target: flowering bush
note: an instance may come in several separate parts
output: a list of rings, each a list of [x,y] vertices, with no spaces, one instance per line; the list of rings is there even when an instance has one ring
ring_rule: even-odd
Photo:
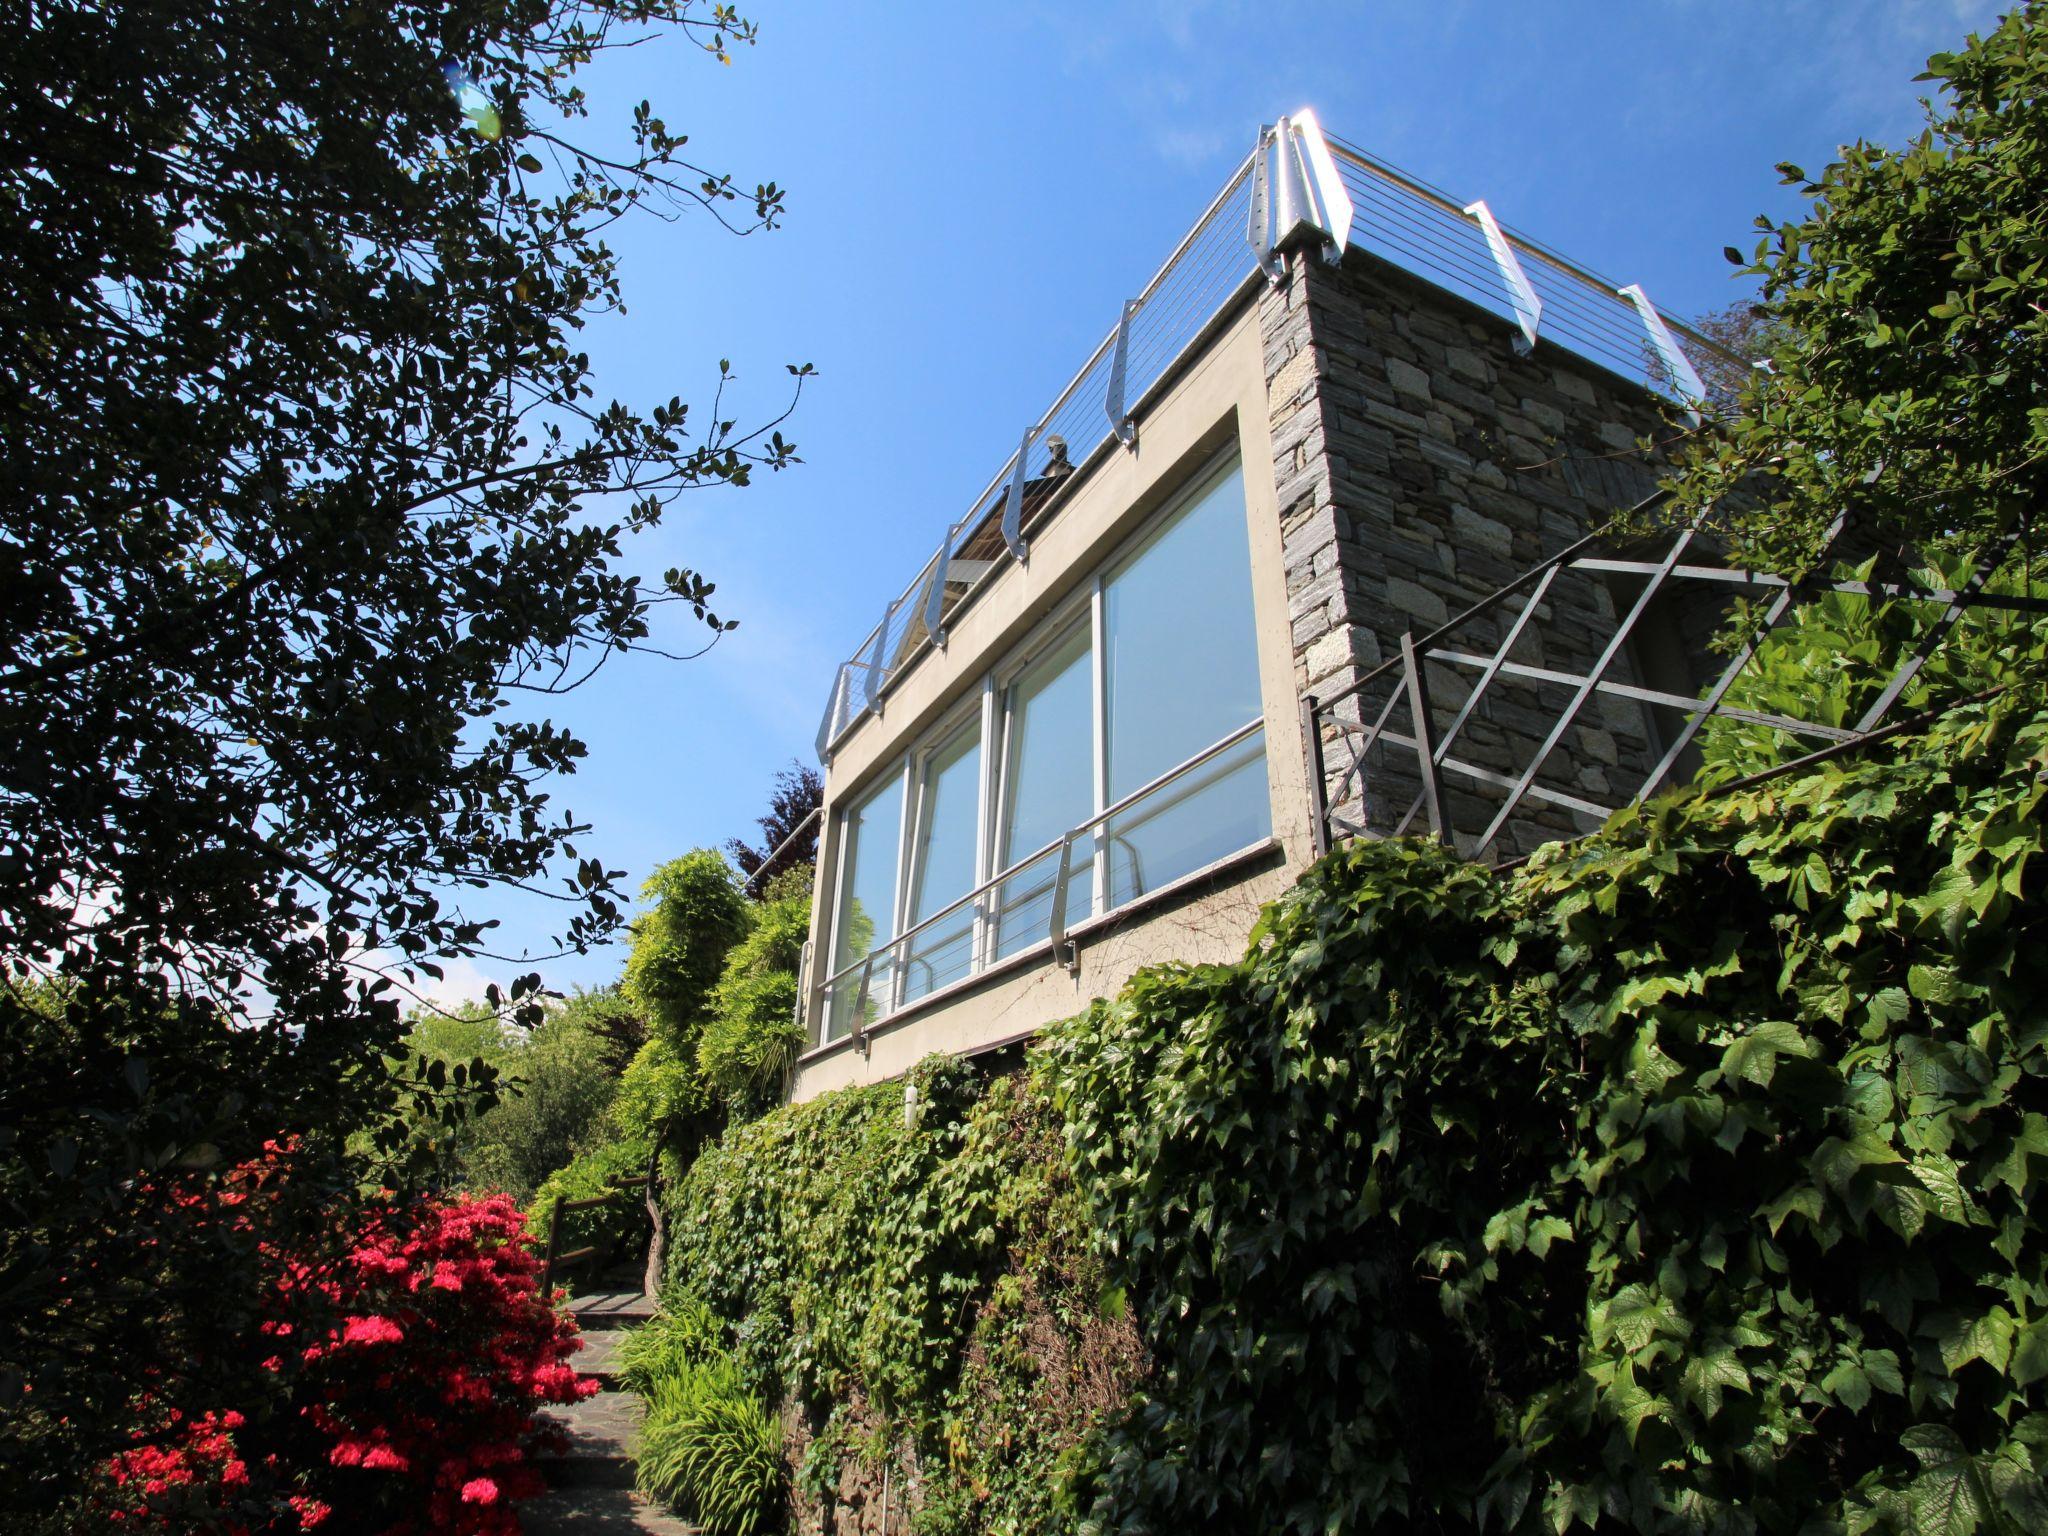
[[[106,1521],[119,1530],[184,1530],[201,1523],[263,1536],[305,1530],[507,1536],[520,1528],[511,1506],[543,1487],[530,1455],[545,1437],[534,1416],[544,1404],[573,1402],[598,1390],[566,1363],[579,1344],[574,1325],[542,1296],[523,1218],[508,1197],[374,1202],[361,1216],[338,1262],[274,1252],[274,1307],[251,1342],[280,1389],[277,1402],[250,1409],[154,1416],[149,1436],[108,1465]],[[273,1147],[266,1163],[238,1168],[203,1190],[174,1193],[198,1220],[227,1220],[261,1241],[263,1200],[289,1150]]]

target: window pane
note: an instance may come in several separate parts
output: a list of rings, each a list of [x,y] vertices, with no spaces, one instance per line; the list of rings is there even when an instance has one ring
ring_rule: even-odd
[[[915,926],[964,896],[975,885],[981,766],[979,722],[965,727],[925,759],[919,798],[919,822],[913,852],[910,926]],[[906,940],[904,1001],[920,997],[970,973],[973,958],[974,904],[969,904]]]
[[[843,834],[846,839],[842,886],[839,895],[833,952],[835,972],[855,963],[893,936],[902,793],[901,772],[892,772],[883,784],[848,815]],[[859,997],[858,970],[833,987],[827,1014],[827,1040],[851,1030]],[[893,980],[885,964],[878,960],[862,1017],[870,1021],[880,1014]]]
[[[1087,624],[1081,624],[1023,672],[1005,691],[1004,794],[997,864],[1002,868],[1062,835],[1093,811],[1091,648]],[[995,916],[997,957],[1016,953],[1047,936],[1058,868],[1056,852],[1035,861],[998,887]],[[1085,843],[1075,854],[1067,910],[1075,918],[1087,915],[1092,901],[1092,871]]]
[[[1122,799],[1261,713],[1242,473],[1235,467],[1163,528],[1104,585],[1109,800]],[[1110,905],[1121,903],[1271,835],[1262,734],[1257,734],[1116,818],[1110,828]]]

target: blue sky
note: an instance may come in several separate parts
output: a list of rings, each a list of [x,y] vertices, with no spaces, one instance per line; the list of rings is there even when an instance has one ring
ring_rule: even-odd
[[[742,491],[712,491],[684,503],[632,556],[646,573],[681,563],[718,582],[717,608],[742,626],[696,662],[629,658],[551,711],[590,744],[590,759],[556,796],[596,826],[583,848],[640,881],[661,858],[752,831],[776,769],[811,749],[831,675],[1069,377],[1248,150],[1259,122],[1309,104],[1329,130],[1461,198],[1486,198],[1503,220],[1687,316],[1741,297],[1721,248],[1753,244],[1752,219],[1797,206],[1773,169],[1783,159],[1817,168],[1857,137],[1897,143],[1916,129],[1923,59],[1993,20],[1997,7],[1960,0],[1609,0],[1428,0],[1308,5],[1281,0],[863,7],[742,2],[761,35],[726,68],[676,42],[658,42],[602,64],[587,79],[594,117],[622,117],[644,96],[708,165],[787,188],[789,212],[782,230],[735,241],[702,219],[642,223],[619,234],[629,312],[588,332],[600,392],[634,403],[706,399],[719,357],[740,375],[731,413],[752,420],[780,408],[790,361],[820,369],[789,428],[806,463]],[[539,901],[500,901],[503,944],[542,947],[560,914]],[[540,967],[554,986],[612,981],[624,958],[620,947]],[[480,991],[479,968],[456,966],[439,996]],[[675,646],[691,640],[680,619],[664,627]]]

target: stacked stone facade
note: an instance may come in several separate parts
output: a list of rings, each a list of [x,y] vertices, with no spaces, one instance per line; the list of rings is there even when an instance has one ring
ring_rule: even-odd
[[[1398,655],[1404,631],[1420,637],[1655,490],[1656,445],[1674,435],[1662,401],[1541,340],[1530,357],[1517,354],[1510,325],[1355,248],[1338,266],[1297,248],[1282,283],[1264,292],[1260,308],[1298,690],[1328,700]],[[1541,782],[1603,801],[1626,796],[1663,749],[1659,726],[1641,703],[1596,695],[1546,765]],[[1514,660],[1573,672],[1587,669],[1616,628],[1616,603],[1630,594],[1607,581],[1577,573],[1559,579],[1516,646]],[[1360,767],[1345,732],[1325,729],[1326,786],[1337,825],[1376,833],[1394,830],[1420,789],[1413,751],[1388,749]],[[1458,737],[1455,755],[1513,777],[1527,764],[1569,693],[1553,685],[1498,680]],[[1501,798],[1446,775],[1449,820],[1467,846]],[[1432,663],[1425,672],[1439,732],[1463,703],[1476,671]],[[1501,853],[1584,825],[1566,813],[1535,808]],[[1516,610],[1514,604],[1458,633],[1459,650],[1492,651]],[[1393,666],[1338,713],[1371,722],[1401,678]],[[1633,648],[1610,673],[1618,682],[1639,680]],[[1408,731],[1405,702],[1389,718],[1393,730]]]

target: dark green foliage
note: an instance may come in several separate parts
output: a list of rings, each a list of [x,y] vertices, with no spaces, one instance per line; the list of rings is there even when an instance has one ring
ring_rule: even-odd
[[[1088,1468],[1097,1516],[1114,1529],[1408,1530],[2037,1531],[2048,1525],[2048,1249],[2039,1219],[2048,1154],[2048,946],[2040,901],[2048,731],[2038,685],[2022,685],[1898,750],[1713,801],[1662,801],[1503,880],[1424,844],[1353,844],[1327,859],[1269,913],[1241,966],[1150,971],[1046,1048],[1093,1218],[1161,1368]]]
[[[770,884],[795,870],[816,866],[820,823],[815,819],[823,800],[823,780],[814,767],[794,761],[776,775],[768,812],[757,821],[762,837],[758,849],[735,837],[726,844],[726,850],[741,873],[750,892],[765,897]]]
[[[777,432],[736,427],[722,401],[694,421],[681,401],[605,403],[578,332],[622,301],[609,227],[646,203],[771,224],[781,196],[697,167],[650,107],[589,133],[603,159],[584,153],[580,66],[662,31],[723,57],[752,27],[693,0],[220,6],[194,0],[17,8],[0,64],[0,708],[0,1197],[0,1521],[53,1510],[136,1425],[129,1399],[260,1408],[265,1378],[247,1328],[247,1264],[151,1245],[163,1214],[138,1207],[153,1172],[255,1157],[269,1138],[299,1137],[310,1222],[297,1237],[341,1232],[358,1182],[416,1184],[433,1171],[438,1134],[476,1085],[445,1061],[394,1079],[402,994],[384,975],[490,947],[476,904],[506,886],[554,894],[568,947],[600,942],[620,920],[619,874],[577,851],[581,827],[550,786],[585,750],[538,706],[616,656],[647,648],[659,606],[718,634],[709,581],[680,568],[651,583],[632,570],[627,549],[679,493],[792,462]],[[20,995],[37,974],[61,979],[68,1014],[53,1026]],[[443,70],[462,68],[487,106],[466,113]],[[504,1001],[532,1022],[538,978],[527,976]],[[349,1167],[340,1154],[354,1132],[378,1165]],[[243,1392],[204,1378],[237,1368]]]
[[[1973,552],[2028,526],[2048,497],[2048,420],[2038,408],[2048,388],[2048,272],[2040,258],[2048,233],[2048,11],[2025,2],[1959,52],[1935,56],[1927,66],[1938,91],[1928,129],[1900,151],[1855,143],[1814,178],[1792,165],[1780,169],[1811,201],[1806,217],[1777,225],[1765,220],[1750,272],[1762,278],[1771,371],[1750,374],[1750,391],[1719,432],[1696,439],[1678,489],[1686,507],[1723,503],[1738,489],[1761,495],[1731,522],[1742,560],[1761,569],[1802,570],[1811,565],[1824,528],[1845,509],[1876,548],[1911,548],[1940,543]]]

